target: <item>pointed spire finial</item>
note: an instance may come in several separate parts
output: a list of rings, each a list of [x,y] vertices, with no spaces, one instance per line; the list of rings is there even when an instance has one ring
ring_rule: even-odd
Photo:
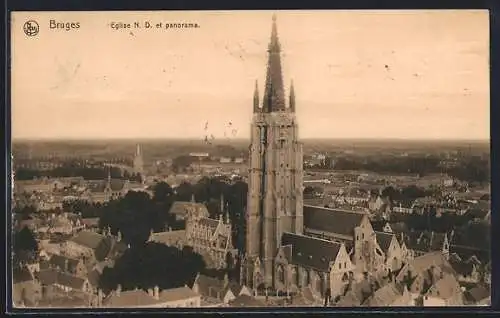
[[[273,14],[272,21],[272,25],[271,40],[269,46],[269,52],[278,52],[280,51],[280,47],[278,37],[277,27],[276,18],[276,14]]]
[[[292,79],[291,81],[290,92],[289,101],[289,105],[290,111],[295,112],[295,99],[294,84]]]
[[[254,98],[254,109],[253,107],[254,113],[255,113],[260,111],[259,102],[258,82],[258,80],[255,80]]]

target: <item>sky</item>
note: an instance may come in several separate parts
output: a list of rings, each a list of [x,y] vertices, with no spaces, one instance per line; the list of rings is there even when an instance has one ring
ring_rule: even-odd
[[[273,12],[277,17],[278,33],[282,49],[282,64],[286,95],[292,79],[294,83],[300,138],[489,139],[489,29],[488,12],[476,10],[395,11],[298,11],[181,12],[15,12],[12,16],[11,78],[12,88],[12,138],[19,139],[191,138],[196,139],[212,133],[216,138],[249,138],[255,80],[262,96]],[[112,29],[111,24],[120,22],[132,24],[137,21],[141,23],[177,22],[198,23],[199,29]],[[81,28],[69,31],[49,28],[50,19],[59,22],[79,22]],[[36,20],[41,29],[36,36],[27,37],[22,29],[27,20]]]

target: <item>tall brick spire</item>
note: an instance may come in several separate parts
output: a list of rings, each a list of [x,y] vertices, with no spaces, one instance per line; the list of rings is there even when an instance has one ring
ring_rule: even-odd
[[[280,44],[279,42],[275,15],[273,15],[271,37],[268,49],[268,59],[266,80],[264,96],[263,97],[263,111],[268,112],[285,111],[285,101],[281,66],[280,51]]]

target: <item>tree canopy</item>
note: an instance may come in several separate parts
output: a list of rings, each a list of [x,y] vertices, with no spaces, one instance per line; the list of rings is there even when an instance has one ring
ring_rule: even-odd
[[[161,289],[166,289],[180,287],[186,284],[191,287],[197,274],[205,269],[205,264],[202,257],[190,248],[186,247],[182,249],[167,246],[162,244],[150,242],[140,247],[128,249],[116,262],[113,268],[105,268],[99,282],[99,286],[105,293],[116,288],[119,283],[122,287],[122,290],[130,290],[135,288],[148,289],[157,286]]]
[[[39,248],[38,243],[33,232],[27,227],[23,227],[21,230],[14,233],[13,242],[14,265],[19,265],[23,262],[28,262],[36,259]]]

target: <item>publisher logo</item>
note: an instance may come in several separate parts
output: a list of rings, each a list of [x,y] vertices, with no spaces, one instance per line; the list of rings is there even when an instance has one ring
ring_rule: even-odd
[[[23,27],[24,33],[28,36],[36,36],[39,32],[39,26],[37,22],[32,20],[30,20],[26,22]]]

